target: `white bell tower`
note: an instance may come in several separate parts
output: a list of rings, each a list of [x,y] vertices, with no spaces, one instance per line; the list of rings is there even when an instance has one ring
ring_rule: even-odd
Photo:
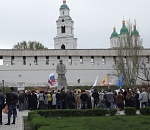
[[[60,15],[57,21],[56,20],[57,28],[57,35],[54,39],[54,49],[77,49],[77,38],[74,38],[74,26],[73,28],[74,23],[71,17],[70,16],[70,10],[66,3],[66,0],[63,0],[63,4],[61,6],[59,10],[60,11]]]

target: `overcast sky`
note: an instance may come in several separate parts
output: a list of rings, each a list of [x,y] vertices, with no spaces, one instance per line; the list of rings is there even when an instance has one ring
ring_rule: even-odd
[[[113,30],[114,24],[118,33],[119,33],[122,26],[122,21],[124,17],[125,21],[130,19],[133,23],[135,19],[136,21],[138,30],[143,40],[143,44],[144,48],[150,48],[150,0],[67,0],[67,4],[70,9],[70,15],[74,22],[74,34],[75,38],[78,38],[78,49],[108,48],[110,47],[110,36]],[[27,41],[38,41],[45,45],[46,47],[50,48],[54,48],[54,41],[53,39],[56,35],[56,21],[59,16],[59,9],[63,2],[63,0],[0,0],[0,49],[12,49],[13,45],[24,40]]]

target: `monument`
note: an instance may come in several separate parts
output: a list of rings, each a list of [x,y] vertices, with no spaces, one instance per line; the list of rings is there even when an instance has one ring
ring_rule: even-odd
[[[66,66],[67,65],[63,64],[63,60],[61,59],[60,58],[58,65],[57,63],[56,72],[58,75],[57,81],[58,83],[58,88],[56,89],[60,90],[65,87],[65,91],[67,88],[67,83],[66,76],[65,75],[67,71]]]

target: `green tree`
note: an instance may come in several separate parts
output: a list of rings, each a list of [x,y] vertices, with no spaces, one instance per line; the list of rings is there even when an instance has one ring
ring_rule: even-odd
[[[12,49],[27,49],[31,50],[44,49],[49,49],[42,44],[42,43],[35,41],[31,41],[25,42],[27,41],[21,41],[23,42],[18,42],[18,43],[14,45]]]

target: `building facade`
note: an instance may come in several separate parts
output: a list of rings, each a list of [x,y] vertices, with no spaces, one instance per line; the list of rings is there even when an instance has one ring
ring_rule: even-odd
[[[69,86],[75,85],[79,85],[78,84],[77,80],[80,79],[80,85],[93,85],[95,80],[98,74],[98,81],[97,86],[100,82],[106,75],[115,73],[113,66],[115,64],[114,59],[114,57],[118,57],[117,56],[116,50],[112,49],[68,49],[62,50],[58,49],[44,50],[6,50],[2,49],[1,51],[0,49],[0,81],[4,80],[5,82],[5,86],[16,86],[19,84],[23,84],[26,86],[47,86],[48,84],[48,80],[49,74],[53,72],[54,73],[56,78],[57,78],[56,67],[57,64],[60,59],[63,59],[63,63],[66,65],[67,69],[66,77]],[[150,49],[144,49],[143,51],[142,49],[140,56],[141,58],[146,60],[149,58],[150,54]],[[116,77],[112,76],[111,77],[113,80],[112,84],[116,84]]]

